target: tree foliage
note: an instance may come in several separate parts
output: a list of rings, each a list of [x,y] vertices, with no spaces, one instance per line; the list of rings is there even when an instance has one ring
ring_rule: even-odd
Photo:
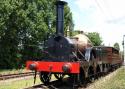
[[[25,63],[25,59],[31,59],[34,57],[40,57],[42,53],[38,53],[39,49],[39,44],[46,40],[48,36],[47,35],[51,33],[52,35],[55,31],[56,24],[55,21],[56,17],[55,4],[55,0],[0,0],[0,68],[13,68],[17,67],[17,68],[23,64],[21,63]],[[74,22],[72,20],[72,15],[68,6],[66,6],[65,9],[66,13],[65,14],[65,30],[69,24]],[[48,26],[51,21],[51,27],[49,30],[49,26]]]
[[[72,16],[72,12],[71,12],[69,7],[68,6],[67,4],[64,8],[65,13],[64,14],[64,19],[65,17],[64,22],[65,26],[64,24],[65,35],[67,36],[68,35],[67,33],[68,29],[70,32],[69,36],[70,35],[72,35],[71,32],[73,31],[74,27],[73,19]]]
[[[99,34],[100,33],[94,32],[90,32],[92,33],[88,33],[87,35],[92,42],[94,46],[100,46],[102,42],[102,40]]]
[[[114,48],[118,49],[119,51],[120,49],[119,44],[117,42],[114,44]]]

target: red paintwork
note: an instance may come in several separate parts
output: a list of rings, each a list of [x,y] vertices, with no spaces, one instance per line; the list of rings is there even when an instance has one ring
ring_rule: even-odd
[[[35,63],[37,65],[37,69],[36,67],[37,71],[51,72],[54,73],[63,73],[62,66],[65,64],[70,63],[71,65],[71,69],[70,73],[79,73],[80,71],[79,72],[80,67],[80,63],[78,62],[52,62],[38,61],[27,61],[26,64],[26,68],[29,69],[29,65],[33,63]]]

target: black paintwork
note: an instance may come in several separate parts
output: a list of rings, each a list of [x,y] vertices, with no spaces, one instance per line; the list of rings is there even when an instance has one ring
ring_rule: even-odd
[[[64,23],[63,25],[64,21],[64,5],[67,3],[63,1],[57,1],[56,6],[56,8],[57,12],[56,10],[57,14],[56,17],[57,15],[56,20],[56,25],[57,23],[56,28],[56,34],[59,34],[64,35]]]
[[[46,58],[45,57],[46,61],[48,58],[48,60],[57,61],[70,61],[70,57],[72,53],[72,48],[73,44],[72,46],[72,41],[69,39],[65,37],[60,35],[55,35],[57,36],[52,37],[49,39],[48,40],[45,44]]]

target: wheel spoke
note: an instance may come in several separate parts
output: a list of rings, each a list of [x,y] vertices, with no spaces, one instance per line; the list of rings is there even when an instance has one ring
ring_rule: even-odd
[[[51,78],[51,74],[50,74],[46,72],[40,72],[40,79],[44,84],[48,84],[50,82]]]
[[[64,76],[64,74],[54,74],[54,75],[58,80],[62,80]]]

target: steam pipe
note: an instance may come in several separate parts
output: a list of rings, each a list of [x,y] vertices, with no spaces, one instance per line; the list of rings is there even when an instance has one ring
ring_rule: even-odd
[[[66,2],[62,1],[57,1],[56,4],[56,10],[57,14],[56,17],[57,15],[56,20],[56,34],[64,35],[64,5],[67,4]]]

